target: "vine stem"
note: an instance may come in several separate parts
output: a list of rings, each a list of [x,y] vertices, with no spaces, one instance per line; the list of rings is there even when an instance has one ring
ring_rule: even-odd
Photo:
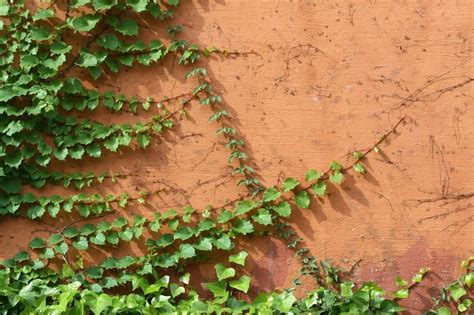
[[[352,169],[354,165],[358,163],[368,155],[371,153],[391,135],[395,133],[400,125],[405,121],[405,117],[401,117],[397,122],[390,130],[381,136],[377,142],[376,142],[362,153],[353,163],[341,169],[341,173],[346,173]],[[214,207],[207,210],[212,211],[216,211],[223,208],[235,205],[238,202],[250,197],[250,193],[248,193],[230,201],[223,205],[216,207]],[[115,212],[111,212],[95,217],[81,218],[74,221],[70,223],[63,228],[60,233],[61,233],[67,228],[79,222],[85,221],[89,219],[93,219],[107,216],[112,214]],[[328,180],[330,176],[330,170],[323,172],[323,174],[320,178],[320,180]],[[301,188],[298,192],[302,191],[306,191],[312,188],[312,184]],[[149,191],[147,195],[152,195],[163,191],[163,189],[159,189],[155,191]],[[280,200],[286,201],[290,200],[292,196],[285,197],[284,195]],[[141,197],[130,197],[129,200],[136,200]],[[88,204],[91,202],[84,201],[83,204]],[[110,202],[118,202],[118,199]],[[195,212],[195,215],[197,215],[201,212]],[[172,112],[170,116],[176,113]]]
[[[395,133],[396,132],[398,127],[405,121],[405,117],[401,117],[398,121],[392,128],[392,129],[387,132],[374,144],[355,160],[351,165],[344,167],[341,171],[341,173],[345,173],[352,169],[354,165],[361,161],[363,159],[369,154],[372,152],[391,135]],[[326,171],[322,177],[319,179],[324,180],[325,180],[329,178],[329,174],[328,176],[329,171]]]
[[[371,153],[391,135],[395,133],[399,127],[405,120],[405,116],[401,117],[395,125],[388,131],[381,136],[377,142],[376,142],[367,149],[351,164],[347,166],[342,168],[340,172],[344,174],[351,170],[355,164],[359,163],[364,158]],[[236,203],[250,197],[250,194],[246,194],[230,201],[223,205],[218,207],[210,208],[211,211],[234,205]],[[330,170],[326,170],[320,178],[320,180],[328,180],[330,176]],[[306,191],[310,189],[313,185],[309,185],[300,189],[298,192],[302,191]],[[287,201],[292,197],[282,197],[281,199]]]
[[[93,217],[87,217],[79,218],[69,223],[63,227],[62,228],[59,233],[59,234],[63,235],[61,234],[68,228],[80,222],[85,221],[91,219],[96,219],[105,217],[115,213],[115,211],[113,211]]]

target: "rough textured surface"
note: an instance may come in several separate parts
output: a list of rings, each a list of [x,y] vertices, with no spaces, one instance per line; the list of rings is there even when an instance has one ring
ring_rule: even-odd
[[[378,280],[387,289],[392,289],[394,276],[409,277],[421,267],[430,266],[433,272],[419,289],[420,294],[405,304],[414,312],[430,302],[424,293],[432,287],[453,279],[457,274],[459,261],[474,253],[474,182],[473,178],[474,134],[472,39],[473,1],[277,1],[194,0],[184,4],[177,15],[177,22],[185,25],[185,38],[204,46],[215,46],[243,53],[225,59],[215,57],[205,60],[215,87],[222,95],[236,125],[246,138],[251,159],[265,185],[276,185],[285,176],[302,176],[309,167],[324,169],[335,158],[345,163],[349,152],[370,146],[401,117],[406,116],[407,123],[399,129],[400,133],[382,146],[382,154],[370,156],[367,161],[369,175],[348,177],[342,188],[330,187],[330,198],[306,211],[298,212],[293,222],[315,255],[322,259],[330,258],[352,270],[357,281]],[[183,206],[188,203],[200,208],[208,204],[220,205],[244,192],[236,189],[226,161],[229,154],[215,134],[216,125],[208,124],[209,110],[193,104],[188,120],[182,121],[176,132],[166,135],[167,141],[156,143],[147,152],[125,151],[118,155],[109,154],[101,161],[92,161],[94,170],[109,170],[133,173],[129,177],[106,189],[111,192],[130,191],[132,195],[141,190],[165,189],[164,193],[150,202],[152,210]],[[246,246],[254,252],[250,269],[259,290],[287,287],[297,273],[298,263],[278,240],[250,240]],[[123,75],[107,79],[100,88],[117,90],[127,95],[174,96],[189,90],[189,85],[182,81],[183,71],[158,66],[145,69],[139,67]],[[32,236],[48,234],[52,229],[17,218],[0,220],[0,257],[8,257],[27,245]],[[134,121],[143,117],[109,114],[105,112],[99,117],[104,121]],[[71,170],[89,170],[91,163],[86,161],[65,167]],[[127,211],[150,213],[149,208],[138,206]],[[151,25],[146,38],[158,36]],[[142,249],[132,246],[129,250],[137,253]],[[94,258],[103,257],[106,253],[98,253]]]

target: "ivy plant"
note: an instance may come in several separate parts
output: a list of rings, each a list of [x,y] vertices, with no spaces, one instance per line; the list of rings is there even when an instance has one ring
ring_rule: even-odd
[[[337,266],[317,259],[292,227],[291,220],[296,209],[309,212],[314,205],[327,198],[327,183],[342,185],[348,172],[365,173],[364,159],[373,152],[403,123],[403,118],[366,151],[355,151],[349,166],[333,160],[326,170],[309,169],[301,178],[288,177],[279,185],[264,188],[248,158],[243,137],[233,125],[232,118],[219,93],[215,92],[206,70],[199,62],[213,54],[228,56],[229,52],[211,47],[203,48],[179,38],[182,26],[169,24],[180,4],[180,0],[80,0],[33,2],[1,0],[0,9],[0,217],[20,217],[51,225],[55,230],[46,236],[35,236],[23,250],[0,264],[0,313],[5,314],[159,314],[167,313],[334,314],[394,314],[403,310],[397,300],[406,298],[428,270],[423,268],[414,276],[411,283],[397,278],[398,290],[389,293],[373,282],[356,285]],[[62,172],[58,166],[74,161],[91,161],[102,158],[105,152],[116,155],[124,148],[148,149],[158,137],[164,142],[163,132],[177,127],[192,101],[210,109],[209,123],[216,125],[216,135],[224,139],[237,184],[248,188],[248,194],[220,207],[170,209],[132,216],[121,215],[120,210],[127,210],[136,202],[147,205],[147,197],[161,191],[141,191],[136,197],[125,191],[114,194],[84,193],[84,188],[93,189],[107,181],[111,185],[130,174]],[[252,292],[252,279],[245,266],[251,254],[242,248],[242,242],[266,236],[281,238],[294,253],[302,268],[288,289],[269,292]],[[194,82],[194,89],[182,95],[157,99],[150,96],[126,95],[100,88],[100,80],[136,66],[153,67],[163,66],[167,58],[186,70],[185,79]],[[460,313],[470,311],[473,277],[471,259],[463,263],[466,273],[443,289],[429,313],[447,315],[454,306]],[[143,244],[146,250],[142,255],[108,256],[100,262],[87,262],[85,258],[92,250],[108,251],[133,243]],[[128,113],[137,117],[137,122],[125,124],[107,124],[93,119],[98,110],[106,110],[111,114]],[[165,29],[168,37],[142,41],[143,17]],[[200,284],[195,281],[192,273],[193,267],[205,262],[213,264],[212,275]],[[42,195],[42,189],[47,185],[61,186],[75,191],[66,195]],[[313,281],[314,288],[302,296],[295,294],[296,287],[304,281]],[[138,119],[143,112],[148,112],[147,120]]]

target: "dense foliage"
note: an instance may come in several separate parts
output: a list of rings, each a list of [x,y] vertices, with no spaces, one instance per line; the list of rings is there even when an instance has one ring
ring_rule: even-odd
[[[341,185],[348,171],[364,173],[363,158],[375,151],[403,123],[402,119],[365,152],[354,151],[354,162],[346,167],[334,161],[326,171],[309,170],[301,182],[294,178],[286,178],[281,187],[263,187],[247,162],[244,141],[232,124],[230,115],[221,104],[221,97],[213,90],[205,69],[197,66],[201,58],[227,52],[212,48],[201,48],[178,38],[181,26],[163,26],[170,37],[143,42],[139,37],[143,27],[138,20],[144,17],[159,25],[171,19],[180,0],[155,1],[145,0],[73,0],[42,3],[0,0],[0,216],[14,216],[44,222],[54,222],[55,218],[70,218],[70,222],[62,227],[52,224],[57,231],[46,238],[33,238],[27,249],[4,261],[0,270],[0,313],[5,314],[74,314],[251,313],[302,313],[327,314],[398,313],[401,309],[396,300],[408,297],[411,288],[421,281],[427,270],[422,268],[410,282],[397,279],[400,289],[388,295],[375,282],[356,286],[335,267],[312,256],[289,223],[295,207],[308,210],[311,204],[326,196],[326,181]],[[85,194],[82,190],[127,174],[64,173],[57,166],[68,161],[101,157],[104,151],[118,152],[125,147],[147,148],[153,140],[174,127],[187,112],[187,105],[196,101],[210,108],[210,122],[218,124],[217,135],[226,138],[229,158],[240,184],[249,188],[249,197],[236,199],[225,207],[207,208],[199,211],[191,207],[156,212],[149,217],[120,215],[119,210],[128,208],[132,202],[145,203],[147,196],[155,192],[144,192],[138,197],[132,197],[126,192],[117,195]],[[253,299],[248,296],[252,281],[245,271],[247,252],[239,249],[238,240],[247,240],[249,235],[278,237],[285,241],[302,264],[300,275],[293,280],[294,287],[280,292],[258,293]],[[167,57],[188,70],[186,80],[196,80],[195,88],[187,94],[158,100],[91,88],[89,81],[99,82],[104,75],[113,75],[133,66],[163,66]],[[474,282],[472,258],[463,265],[467,272],[442,291],[430,313],[448,314],[453,301],[460,313],[472,307],[467,295]],[[89,265],[83,261],[87,250],[116,248],[133,241],[145,243],[147,250],[143,256],[109,257],[96,265]],[[79,118],[78,113],[92,113],[106,107],[111,113],[126,112],[134,114],[144,111],[155,113],[149,121],[139,121],[134,124],[105,124],[91,119]],[[194,283],[190,271],[193,265],[209,261],[214,257],[222,258],[215,266],[215,280],[199,284]],[[44,196],[38,193],[46,185],[60,185],[77,191],[73,194]],[[294,293],[303,276],[314,279],[315,289],[298,299]],[[95,225],[87,221],[95,218],[104,218]]]

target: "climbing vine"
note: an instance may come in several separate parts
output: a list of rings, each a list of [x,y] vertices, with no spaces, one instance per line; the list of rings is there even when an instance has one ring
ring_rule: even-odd
[[[2,0],[0,6],[0,217],[12,216],[51,225],[56,232],[44,238],[37,237],[31,240],[27,249],[4,261],[0,270],[0,313],[5,314],[104,314],[131,313],[150,314],[173,313],[315,313],[320,314],[395,313],[402,310],[396,300],[407,298],[412,287],[421,281],[427,270],[422,268],[409,282],[397,278],[400,289],[388,295],[375,282],[356,286],[336,267],[313,256],[290,223],[294,208],[309,209],[311,204],[326,196],[326,183],[341,184],[347,172],[365,173],[364,159],[379,148],[404,122],[403,117],[366,151],[355,151],[350,166],[333,161],[325,171],[309,170],[302,179],[286,178],[280,187],[263,187],[248,159],[243,138],[233,125],[232,118],[199,61],[214,53],[226,56],[228,52],[214,48],[202,48],[179,38],[182,27],[178,25],[166,27],[168,37],[144,42],[140,39],[142,28],[139,19],[144,16],[161,25],[171,20],[180,0],[155,1],[145,0],[71,0],[40,3]],[[124,191],[118,194],[85,194],[82,190],[96,187],[109,180],[111,185],[130,174],[64,172],[57,166],[73,160],[100,159],[105,151],[115,153],[129,147],[145,150],[158,138],[165,142],[164,132],[174,129],[187,114],[192,101],[209,108],[209,123],[217,123],[217,136],[224,138],[237,184],[248,188],[249,194],[220,207],[210,207],[199,210],[188,206],[183,209],[151,212],[149,217],[120,215],[120,210],[129,208],[132,202],[146,203],[148,197],[161,191],[144,191],[135,197]],[[261,292],[253,298],[248,295],[252,280],[246,273],[245,264],[249,253],[240,248],[239,240],[266,235],[282,238],[301,263],[301,273],[295,277],[292,288],[268,293]],[[171,60],[187,71],[185,79],[195,83],[193,90],[176,97],[157,99],[102,90],[94,87],[105,76],[113,75],[135,66],[161,66],[164,59]],[[429,312],[447,315],[453,302],[460,313],[469,310],[472,302],[468,297],[474,276],[471,259],[463,263],[466,273],[442,291]],[[130,242],[144,243],[147,251],[141,256],[108,257],[93,266],[84,262],[88,250],[118,248]],[[107,124],[88,118],[79,118],[82,112],[94,117],[93,112],[106,109],[111,113],[129,113],[138,116],[135,124]],[[212,257],[219,257],[219,263],[214,264],[215,279],[197,284],[192,276],[192,266],[213,261]],[[314,278],[315,289],[298,298],[294,293],[304,277]],[[40,195],[41,189],[46,185],[62,186],[75,192],[68,195]],[[54,218],[67,216],[71,221],[59,227]],[[140,112],[153,113],[151,119],[138,121]],[[84,39],[78,46],[77,37]]]

